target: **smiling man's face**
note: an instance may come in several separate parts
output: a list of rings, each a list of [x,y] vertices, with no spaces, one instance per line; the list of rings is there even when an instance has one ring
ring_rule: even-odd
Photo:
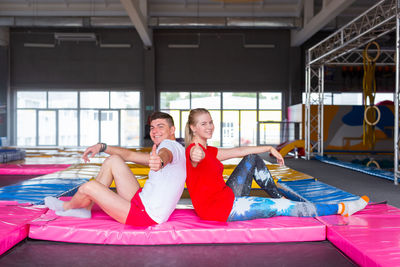
[[[153,142],[158,146],[163,140],[168,139],[174,140],[175,127],[173,126],[169,126],[169,125],[166,119],[156,119],[150,122],[150,136]]]

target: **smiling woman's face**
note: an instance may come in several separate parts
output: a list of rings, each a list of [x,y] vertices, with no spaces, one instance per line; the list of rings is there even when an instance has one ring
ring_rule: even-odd
[[[198,137],[202,139],[208,139],[212,138],[214,127],[213,121],[209,113],[202,113],[196,116],[196,122],[194,126],[191,126],[194,136]]]

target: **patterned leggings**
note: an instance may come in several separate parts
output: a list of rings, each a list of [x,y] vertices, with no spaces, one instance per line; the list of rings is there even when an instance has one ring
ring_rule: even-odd
[[[228,221],[238,221],[279,216],[311,217],[338,214],[338,204],[316,204],[305,202],[298,202],[282,198],[283,195],[279,192],[272,177],[263,160],[257,155],[252,154],[244,157],[235,169],[226,183],[233,191],[235,195],[235,199]],[[267,192],[271,198],[257,197],[249,196],[251,189],[251,185],[253,178],[261,188]]]

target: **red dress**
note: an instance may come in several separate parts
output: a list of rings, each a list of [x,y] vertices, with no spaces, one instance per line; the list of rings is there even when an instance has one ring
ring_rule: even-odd
[[[216,147],[208,146],[206,150],[201,144],[200,147],[205,151],[205,158],[195,167],[193,167],[190,158],[190,150],[194,145],[192,142],[186,149],[186,165],[187,173],[186,184],[195,210],[199,217],[205,220],[223,221],[227,221],[232,208],[235,196],[231,188],[226,185],[222,175],[223,171],[223,165],[217,158],[218,149]]]

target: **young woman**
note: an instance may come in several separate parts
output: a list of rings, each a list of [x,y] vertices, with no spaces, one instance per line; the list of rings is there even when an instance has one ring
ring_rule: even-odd
[[[284,160],[278,151],[270,146],[242,147],[222,149],[207,145],[207,140],[211,138],[214,130],[214,125],[210,113],[205,109],[200,108],[191,110],[186,127],[185,141],[186,145],[186,167],[187,173],[186,184],[196,212],[202,219],[220,221],[237,221],[278,216],[287,216],[310,217],[338,214],[349,216],[365,207],[369,200],[366,196],[354,201],[343,202],[339,204],[316,204],[292,201],[283,197],[277,189],[272,177],[261,158],[256,153],[270,152],[277,160],[280,165],[284,165]],[[225,184],[222,174],[223,168],[221,161],[237,157],[244,157]],[[249,196],[252,178],[270,195],[271,198]]]

